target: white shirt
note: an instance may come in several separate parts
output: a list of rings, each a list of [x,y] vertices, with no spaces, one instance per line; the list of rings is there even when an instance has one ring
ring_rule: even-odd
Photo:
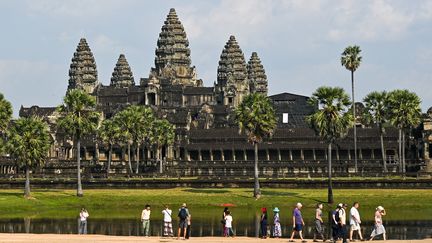
[[[344,209],[342,207],[339,211],[339,216],[340,222],[342,225],[346,225],[346,214]]]
[[[146,209],[145,208],[142,212],[141,219],[144,220],[149,220],[150,218],[151,211]]]
[[[358,211],[355,207],[352,207],[350,210],[350,225],[356,225],[358,223],[357,220],[360,221],[360,215]]]
[[[226,221],[225,226],[225,227],[230,228],[232,228],[232,223],[233,219],[231,215],[227,215],[225,218]]]
[[[80,212],[80,220],[82,221],[86,221],[86,220],[89,216],[89,215],[85,210],[84,212]]]
[[[164,216],[164,222],[171,222],[172,220],[172,216],[171,218],[172,212],[172,210],[168,209],[166,209],[162,211],[162,213]]]

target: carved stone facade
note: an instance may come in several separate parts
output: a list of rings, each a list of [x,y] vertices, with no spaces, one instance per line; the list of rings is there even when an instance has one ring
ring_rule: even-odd
[[[248,77],[250,84],[250,92],[253,93],[259,93],[264,95],[267,96],[268,91],[268,87],[267,76],[266,76],[264,68],[258,55],[256,52],[253,52],[247,66]]]

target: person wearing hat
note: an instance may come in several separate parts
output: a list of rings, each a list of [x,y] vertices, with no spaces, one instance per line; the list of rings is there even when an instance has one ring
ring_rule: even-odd
[[[261,215],[260,223],[261,229],[261,237],[264,239],[268,238],[267,237],[267,222],[268,218],[267,211],[267,207],[266,209],[265,207],[261,209],[262,214]]]
[[[385,210],[382,206],[378,206],[376,209],[375,215],[375,219],[374,230],[372,231],[370,240],[373,240],[374,237],[378,235],[383,235],[383,240],[386,240],[386,231],[383,224],[382,217],[386,215],[386,211]]]
[[[298,202],[293,212],[293,231],[290,238],[289,242],[293,242],[295,241],[293,239],[295,234],[297,231],[303,243],[307,241],[303,239],[302,233],[302,229],[305,224],[304,223],[301,213],[302,204],[299,202]]]
[[[280,220],[279,213],[280,211],[277,206],[273,209],[274,215],[274,222],[273,237],[278,238],[282,236]]]
[[[347,204],[343,203],[341,208],[340,208],[338,212],[339,216],[339,236],[342,237],[343,241],[341,242],[346,243],[347,243],[347,237],[346,220],[346,214]]]
[[[316,242],[317,242],[317,235],[320,236],[324,243],[326,241],[324,236],[324,232],[322,214],[323,205],[322,203],[318,203],[317,205],[315,217],[315,229],[313,241]]]
[[[181,235],[183,240],[186,236],[187,223],[187,219],[189,215],[189,211],[188,211],[186,203],[183,203],[181,208],[179,210],[178,216],[179,220],[178,235],[177,239],[179,239]]]

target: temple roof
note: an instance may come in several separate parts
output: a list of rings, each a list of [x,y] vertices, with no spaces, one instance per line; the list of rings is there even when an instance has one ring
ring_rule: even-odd
[[[247,66],[248,77],[250,84],[250,88],[251,92],[256,92],[261,93],[266,95],[268,90],[267,87],[268,86],[267,79],[263,65],[262,66],[261,61],[256,52],[253,52]]]
[[[120,87],[127,87],[135,85],[133,74],[124,54],[120,54],[112,75],[111,82],[111,86]]]
[[[81,38],[76,50],[73,56],[72,61],[69,72],[69,84],[68,89],[81,88],[85,89],[86,86],[95,87],[98,83],[98,77],[96,63],[92,52],[85,38]],[[92,92],[92,88],[91,90],[86,90]]]
[[[244,55],[237,42],[234,36],[230,36],[230,37],[225,46],[221,54],[217,74],[217,79],[218,85],[224,86],[228,83],[232,83],[245,82],[247,78],[247,70]]]
[[[213,95],[213,87],[185,87],[185,88],[183,92],[184,95]]]

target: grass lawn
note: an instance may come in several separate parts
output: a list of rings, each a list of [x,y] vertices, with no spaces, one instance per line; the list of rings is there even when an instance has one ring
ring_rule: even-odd
[[[305,217],[313,218],[314,208],[317,202],[324,202],[327,198],[327,189],[262,189],[262,199],[256,200],[252,197],[252,189],[246,188],[212,189],[184,188],[167,189],[106,189],[84,190],[84,197],[80,198],[75,196],[76,190],[32,190],[33,199],[24,199],[22,190],[0,190],[0,218],[22,218],[26,217],[37,218],[72,218],[77,216],[79,209],[83,206],[89,210],[92,218],[137,218],[145,204],[150,204],[155,212],[160,212],[164,204],[169,204],[173,210],[178,208],[181,203],[186,202],[191,210],[195,212],[194,217],[207,217],[211,215],[219,216],[223,209],[220,205],[224,203],[231,203],[237,205],[232,210],[238,215],[246,213],[251,214],[259,212],[259,208],[264,207],[272,208],[276,206],[282,209],[281,213],[288,216],[296,202],[301,202],[304,206],[303,213]],[[334,190],[335,202],[345,202],[350,206],[355,201],[359,201],[361,205],[360,212],[372,218],[376,206],[381,205],[385,207],[388,213],[387,220],[432,220],[432,190],[428,189],[396,189],[392,190],[386,189],[340,189]],[[160,213],[155,213],[154,218],[161,218]],[[325,206],[327,210],[331,207]]]

